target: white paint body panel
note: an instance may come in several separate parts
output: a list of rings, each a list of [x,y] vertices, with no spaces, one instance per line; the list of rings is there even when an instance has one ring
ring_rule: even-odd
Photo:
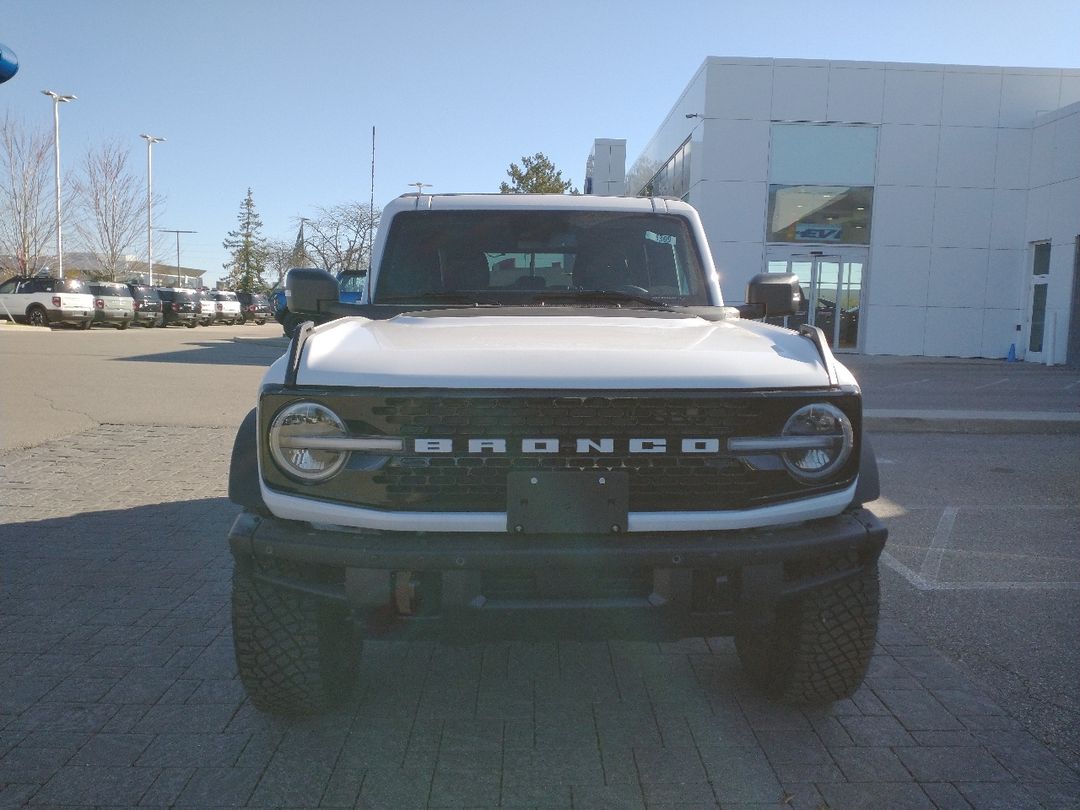
[[[265,503],[277,517],[337,528],[344,527],[377,530],[444,533],[476,532],[481,533],[507,533],[506,512],[463,513],[459,512],[395,512],[356,507],[304,498],[270,490],[263,483],[262,492]],[[628,532],[642,532],[712,531],[735,530],[773,526],[838,515],[851,501],[856,488],[854,483],[849,489],[819,497],[754,509],[723,511],[629,512]]]
[[[406,388],[528,389],[597,389],[601,390],[805,388],[829,385],[821,357],[811,341],[780,328],[739,320],[712,322],[695,317],[678,319],[576,315],[556,316],[479,315],[471,317],[400,316],[383,322],[350,317],[321,326],[306,344],[297,379],[301,385]]]

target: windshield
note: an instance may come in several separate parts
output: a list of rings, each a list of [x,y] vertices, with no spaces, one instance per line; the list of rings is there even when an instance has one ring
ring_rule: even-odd
[[[556,211],[484,211],[406,212],[394,217],[378,278],[375,303],[533,304],[648,305],[705,305],[709,303],[704,275],[684,218],[668,215],[612,212]]]

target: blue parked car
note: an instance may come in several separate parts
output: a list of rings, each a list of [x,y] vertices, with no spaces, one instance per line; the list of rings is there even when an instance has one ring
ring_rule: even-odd
[[[347,271],[343,271],[337,275],[337,279],[339,288],[339,301],[343,303],[359,303],[362,298],[366,283],[366,274]]]

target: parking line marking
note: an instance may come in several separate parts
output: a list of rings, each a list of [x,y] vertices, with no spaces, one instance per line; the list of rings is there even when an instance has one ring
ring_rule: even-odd
[[[1001,378],[1001,379],[977,386],[972,387],[970,390],[978,390],[996,385],[1008,382],[1008,378]]]
[[[945,508],[923,560],[920,570],[920,575],[931,581],[936,581],[939,576],[944,552],[948,547],[959,510],[956,506],[950,506]]]
[[[930,581],[913,570],[884,550],[880,559],[885,566],[895,571],[918,590],[923,591],[995,590],[1054,591],[1064,590],[1071,591],[1080,591],[1080,582],[1032,582],[998,581],[948,582]]]

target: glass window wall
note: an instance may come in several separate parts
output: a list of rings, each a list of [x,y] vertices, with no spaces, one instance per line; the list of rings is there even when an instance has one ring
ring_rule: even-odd
[[[769,185],[769,205],[766,237],[768,242],[809,243],[827,243],[861,245],[869,244],[869,236],[873,197],[873,188],[869,186],[851,187],[845,186]]]

